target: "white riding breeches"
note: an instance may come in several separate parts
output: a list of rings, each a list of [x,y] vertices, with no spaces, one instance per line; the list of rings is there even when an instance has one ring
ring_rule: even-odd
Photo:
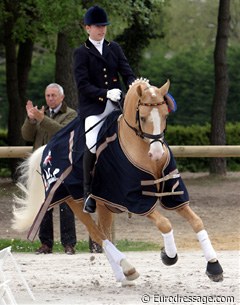
[[[95,127],[86,133],[86,145],[88,148],[92,153],[96,153],[96,145],[98,133],[104,122],[104,120],[102,120],[98,125],[97,122],[98,122],[113,111],[114,110],[118,108],[116,103],[115,105],[111,100],[107,100],[106,106],[104,112],[98,115],[94,115],[90,116],[85,119],[85,132],[89,129],[96,124],[97,124]]]

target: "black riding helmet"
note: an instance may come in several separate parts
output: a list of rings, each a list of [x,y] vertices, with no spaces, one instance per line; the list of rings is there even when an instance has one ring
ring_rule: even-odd
[[[87,25],[92,25],[105,26],[111,24],[108,22],[108,18],[106,12],[100,7],[96,5],[97,6],[93,6],[88,9],[84,17],[84,24]]]

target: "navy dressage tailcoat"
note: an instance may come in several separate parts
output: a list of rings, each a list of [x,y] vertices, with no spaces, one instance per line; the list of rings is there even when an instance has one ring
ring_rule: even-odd
[[[131,83],[135,80],[135,76],[121,47],[115,42],[109,42],[104,39],[103,46],[103,51],[102,56],[100,53],[91,42],[87,39],[85,43],[75,50],[74,55],[74,75],[78,91],[79,105],[79,116],[83,119],[91,115],[96,115],[101,113],[104,111],[107,99],[106,96],[108,90],[116,88],[122,90],[121,81],[122,80],[127,90]]]

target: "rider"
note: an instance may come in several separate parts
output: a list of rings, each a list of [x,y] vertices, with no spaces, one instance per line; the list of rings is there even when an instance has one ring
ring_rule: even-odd
[[[79,108],[79,114],[84,123],[86,135],[86,146],[83,158],[83,172],[84,206],[83,211],[87,213],[94,213],[96,209],[96,202],[91,196],[91,185],[92,177],[91,173],[95,164],[96,156],[96,143],[98,133],[105,117],[107,115],[117,108],[117,102],[121,99],[122,89],[120,82],[120,75],[126,87],[126,88],[135,80],[135,76],[121,47],[115,42],[108,42],[105,37],[109,23],[107,15],[104,9],[98,6],[92,6],[87,11],[84,17],[84,24],[88,37],[85,43],[75,50],[74,55],[74,74],[78,90]],[[94,128],[88,131],[88,129],[97,124]]]

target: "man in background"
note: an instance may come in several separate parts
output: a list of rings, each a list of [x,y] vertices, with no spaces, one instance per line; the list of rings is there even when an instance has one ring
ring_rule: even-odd
[[[67,106],[64,100],[64,90],[59,84],[51,83],[46,87],[45,92],[46,106],[42,106],[41,109],[33,105],[32,101],[28,100],[26,106],[27,116],[21,130],[24,140],[33,143],[33,150],[35,150],[41,146],[47,144],[52,137],[62,128],[75,118],[77,116],[77,112],[73,109]],[[64,248],[65,253],[70,255],[75,253],[76,238],[75,219],[73,212],[66,203],[59,204],[60,212],[60,232],[61,242]],[[40,226],[39,237],[41,244],[40,248],[36,250],[36,254],[47,254],[52,253],[53,243],[54,243],[53,220],[53,209],[50,209],[45,215]]]

